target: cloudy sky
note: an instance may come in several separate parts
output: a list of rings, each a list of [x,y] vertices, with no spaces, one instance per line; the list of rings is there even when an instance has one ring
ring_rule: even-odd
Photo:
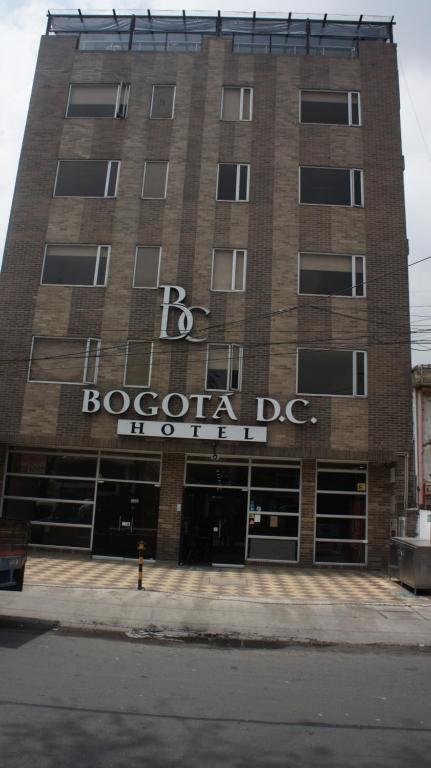
[[[431,0],[340,0],[302,0],[288,7],[276,3],[255,5],[244,0],[235,0],[233,7],[227,3],[198,0],[194,3],[189,0],[186,5],[187,11],[196,9],[240,11],[259,10],[282,12],[316,13],[396,16],[395,40],[398,44],[400,76],[403,147],[406,163],[405,183],[408,235],[410,243],[410,262],[431,256],[431,239],[428,235],[427,222],[431,215],[431,209],[428,198],[431,173]],[[0,118],[0,150],[2,161],[2,172],[0,176],[0,255],[3,249],[15,178],[40,36],[45,30],[47,9],[54,11],[77,10],[73,2],[56,0],[54,6],[47,5],[46,0],[0,0],[2,43],[0,47],[0,65],[3,76],[0,82],[1,99]],[[410,269],[411,308],[414,344],[413,363],[431,363],[431,259]],[[145,10],[149,6],[153,11],[176,8],[172,0],[157,0],[155,5],[129,0],[82,0],[81,11],[98,10]]]

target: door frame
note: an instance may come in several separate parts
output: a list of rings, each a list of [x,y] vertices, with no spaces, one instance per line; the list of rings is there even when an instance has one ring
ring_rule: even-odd
[[[189,463],[209,465],[248,466],[247,486],[236,486],[222,485],[223,489],[242,490],[247,493],[247,502],[246,511],[247,515],[245,545],[244,564],[256,562],[265,562],[279,564],[296,564],[300,562],[300,555],[302,524],[302,460],[297,458],[278,456],[267,457],[259,455],[254,456],[225,454],[219,455],[214,459],[214,454],[206,454],[202,453],[196,454],[185,454],[183,488],[183,500],[185,488],[204,488],[209,490],[221,486],[187,483],[187,468]],[[298,531],[296,537],[272,537],[281,540],[297,541],[296,554],[296,560],[265,559],[251,558],[247,557],[250,536],[249,531],[248,516],[250,512],[251,490],[251,474],[253,464],[270,468],[285,467],[293,467],[299,469],[299,489],[290,489],[298,492]],[[264,488],[265,491],[286,491],[288,489]],[[273,538],[268,536],[263,538]]]

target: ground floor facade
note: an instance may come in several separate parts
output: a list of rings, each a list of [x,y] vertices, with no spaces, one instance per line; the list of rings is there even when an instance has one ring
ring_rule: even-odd
[[[330,565],[378,568],[386,564],[388,539],[396,532],[396,475],[393,464],[375,462],[345,461],[265,455],[240,455],[162,451],[137,451],[81,450],[17,446],[4,446],[4,475],[1,505],[2,515],[30,522],[32,547],[79,550],[101,557],[136,558],[138,541],[144,541],[146,560],[167,560],[186,565],[222,565],[241,566],[260,563],[284,565],[321,566]]]

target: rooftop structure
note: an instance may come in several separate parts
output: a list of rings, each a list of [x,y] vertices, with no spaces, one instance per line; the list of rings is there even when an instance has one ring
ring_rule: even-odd
[[[144,52],[165,51],[200,51],[204,35],[218,36],[231,38],[234,53],[350,56],[357,55],[359,41],[393,42],[394,17],[361,16],[354,18],[310,15],[306,16],[290,13],[286,17],[279,14],[231,14],[219,11],[214,15],[183,12],[177,15],[152,11],[123,14],[114,10],[112,14],[92,13],[48,13],[47,34],[78,36],[77,44],[80,50],[131,50]]]

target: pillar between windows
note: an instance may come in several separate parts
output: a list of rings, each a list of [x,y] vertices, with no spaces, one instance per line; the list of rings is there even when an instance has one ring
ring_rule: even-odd
[[[157,560],[168,560],[178,562],[179,554],[181,523],[182,512],[177,510],[178,506],[182,504],[184,477],[185,454],[165,453],[162,459],[162,465],[157,542]]]

